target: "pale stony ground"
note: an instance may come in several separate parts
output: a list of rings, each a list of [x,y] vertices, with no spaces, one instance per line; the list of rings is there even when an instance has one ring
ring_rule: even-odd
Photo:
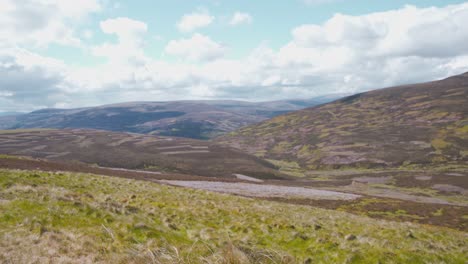
[[[100,168],[114,171],[118,171],[133,172],[142,173],[153,174],[160,175],[163,173],[159,172],[152,171],[140,170],[134,170],[119,168],[114,168],[104,167],[98,166],[98,168]]]
[[[435,184],[433,187],[433,189],[441,191],[458,193],[463,195],[468,196],[468,190],[464,189],[464,188],[448,184]]]
[[[385,184],[391,181],[392,179],[392,177],[388,176],[386,177],[356,177],[352,179],[355,181],[371,184]]]
[[[256,178],[241,174],[234,174],[234,175],[237,179],[242,180],[253,182],[261,183],[265,181]]]
[[[466,206],[466,203],[449,201],[445,199],[437,197],[430,197],[412,194],[401,191],[394,189],[382,188],[369,186],[365,184],[360,184],[358,183],[340,187],[340,189],[351,192],[362,193],[373,196],[377,197],[404,200],[414,202],[436,204],[455,205],[462,206]]]
[[[166,155],[170,155],[187,154],[191,154],[206,153],[210,153],[210,151],[208,150],[188,150],[186,151],[176,151],[166,152],[162,152],[160,153]]]
[[[245,183],[232,183],[218,182],[196,181],[181,181],[161,180],[160,183],[178,186],[224,193],[234,194],[252,197],[281,198],[299,198],[316,199],[339,200],[352,200],[361,197],[360,195],[331,191],[321,190],[308,188],[283,186],[261,184]]]

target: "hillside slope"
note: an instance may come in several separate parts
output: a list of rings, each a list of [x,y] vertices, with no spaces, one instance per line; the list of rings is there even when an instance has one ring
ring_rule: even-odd
[[[148,135],[92,130],[75,129],[71,130],[12,130],[0,131],[0,154],[16,155],[46,159],[54,161],[79,162],[106,167],[146,170],[161,172],[182,173],[203,176],[235,178],[234,174],[242,174],[260,178],[278,178],[279,174],[272,165],[254,156],[246,154],[234,149],[217,145],[207,141],[188,139],[163,137]]]
[[[467,258],[467,233],[446,228],[378,220],[337,211],[257,200],[196,190],[171,187],[148,182],[92,175],[61,172],[57,173],[0,170],[0,263],[219,263],[428,263],[464,263]]]
[[[468,160],[468,73],[433,82],[395,87],[354,95],[323,105],[279,116],[259,124],[243,128],[228,135],[218,138],[217,141],[269,159],[294,162],[303,169],[355,167],[390,167],[415,164],[462,163],[466,164]]]
[[[138,102],[124,103],[95,107],[75,109],[44,109],[21,115],[5,117],[0,117],[0,129],[49,128],[86,128],[124,132],[147,133],[168,136],[174,136],[201,139],[206,139],[232,131],[244,126],[256,123],[278,115],[331,101],[340,97],[339,95],[319,97],[307,100],[292,100],[265,102],[221,101],[217,100],[209,101],[182,101],[160,102]]]

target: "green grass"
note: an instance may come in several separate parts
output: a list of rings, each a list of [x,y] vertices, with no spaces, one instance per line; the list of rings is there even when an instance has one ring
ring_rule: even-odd
[[[0,263],[15,263],[33,262],[112,263],[302,263],[309,260],[313,263],[465,263],[468,256],[468,234],[450,229],[413,224],[383,221],[340,212],[252,199],[188,189],[170,187],[147,182],[84,174],[31,172],[0,170]]]
[[[369,184],[366,186],[370,187],[384,189],[394,190],[402,193],[411,195],[429,197],[433,198],[437,198],[451,203],[463,206],[468,206],[468,201],[465,195],[461,194],[457,194],[451,193],[447,195],[442,194],[437,190],[429,188],[409,187],[403,187],[395,186],[391,184]]]
[[[0,154],[0,159],[26,159],[23,157],[10,155]]]
[[[267,161],[279,168],[279,171],[288,175],[296,177],[305,177],[305,173],[304,175],[305,170],[301,169],[300,165],[296,162],[290,162],[282,160],[277,160],[267,159]]]
[[[370,215],[381,216],[385,216],[385,217],[398,219],[403,217],[411,219],[422,219],[422,217],[415,215],[409,214],[404,210],[397,210],[393,212],[387,212],[373,211],[369,211],[368,214]]]

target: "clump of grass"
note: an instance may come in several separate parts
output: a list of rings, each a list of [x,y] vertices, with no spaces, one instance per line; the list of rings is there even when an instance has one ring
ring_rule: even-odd
[[[304,171],[297,162],[293,162],[281,160],[277,160],[267,159],[268,162],[279,168],[279,171],[288,175],[296,177],[303,177],[305,176]]]
[[[46,262],[97,263],[313,263],[464,263],[468,256],[468,234],[450,229],[413,224],[382,221],[340,212],[252,199],[188,189],[165,186],[147,182],[84,174],[17,171],[0,170],[0,198],[0,263]]]
[[[26,159],[23,157],[10,155],[0,154],[0,159]]]
[[[450,145],[450,143],[446,142],[444,139],[438,138],[437,139],[433,139],[431,142],[432,146],[437,150],[442,150],[448,148]]]

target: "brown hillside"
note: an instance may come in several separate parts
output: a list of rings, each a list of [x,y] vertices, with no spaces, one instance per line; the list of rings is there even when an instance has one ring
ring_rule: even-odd
[[[415,164],[462,163],[467,164],[468,157],[468,73],[464,74],[433,82],[388,88],[355,95],[327,104],[280,116],[256,125],[250,126],[217,139],[220,142],[269,159],[297,162],[304,169],[352,167],[385,167]]]
[[[260,178],[278,178],[279,174],[272,165],[254,156],[246,154],[231,148],[221,146],[205,141],[178,138],[162,137],[147,135],[91,130],[76,129],[74,130],[16,130],[0,131],[0,154],[16,155],[47,159],[53,161],[78,162],[107,167],[146,170],[167,173],[181,173],[202,176],[235,178],[234,174],[243,174]]]

